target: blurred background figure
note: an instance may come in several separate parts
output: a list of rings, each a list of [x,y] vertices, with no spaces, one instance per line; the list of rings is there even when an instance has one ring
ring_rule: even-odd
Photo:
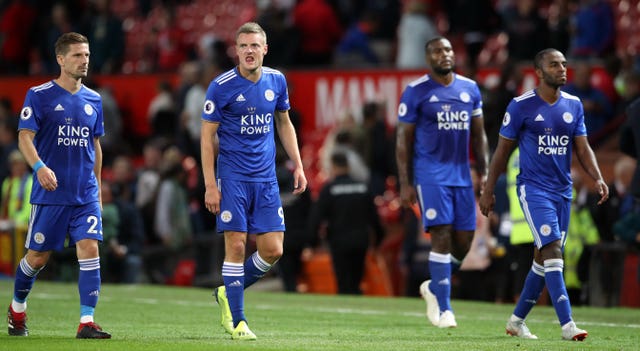
[[[15,229],[20,232],[26,232],[28,226],[31,209],[30,199],[32,184],[32,174],[29,166],[22,154],[19,150],[13,150],[8,157],[10,172],[9,176],[2,181],[0,211],[0,219],[9,220],[13,223]]]
[[[427,13],[429,3],[421,0],[410,0],[404,6],[404,10],[397,29],[397,44],[396,67],[403,69],[410,69],[427,68],[427,63],[424,57],[424,46],[427,41],[432,38],[439,35],[437,29]]]
[[[326,224],[326,238],[329,246],[334,272],[337,280],[338,294],[361,294],[360,286],[364,273],[365,257],[368,249],[379,245],[384,237],[384,231],[373,198],[365,182],[355,180],[349,173],[349,164],[345,153],[336,152],[331,157],[331,172],[332,180],[324,185],[317,200],[313,206],[309,222],[309,231],[313,237],[313,244],[317,243],[321,226]]]

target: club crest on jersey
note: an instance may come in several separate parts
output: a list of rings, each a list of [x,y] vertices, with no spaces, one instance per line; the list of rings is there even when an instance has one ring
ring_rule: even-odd
[[[568,112],[565,112],[562,117],[565,122],[568,123],[568,124],[573,122],[574,118],[572,114]]]
[[[34,240],[37,244],[41,244],[44,243],[45,239],[45,235],[43,233],[39,232],[37,232],[34,236]]]
[[[551,234],[551,229],[550,225],[546,224],[543,224],[540,228],[540,234],[544,236],[547,236]]]
[[[230,211],[226,210],[220,214],[220,216],[221,220],[226,223],[230,222],[232,219],[232,215]]]
[[[429,209],[427,209],[427,211],[425,213],[426,218],[430,220],[432,220],[436,218],[437,216],[437,211],[435,209],[431,208]]]
[[[93,107],[89,104],[88,103],[84,105],[84,111],[87,115],[91,116],[93,112]]]
[[[275,97],[275,94],[273,90],[269,89],[267,89],[264,94],[265,97],[267,101],[273,101]]]
[[[470,101],[470,95],[466,92],[461,92],[460,95],[460,99],[464,102],[466,103]]]
[[[27,120],[32,116],[33,112],[31,107],[27,106],[25,106],[22,110],[20,114],[20,118],[23,120]]]
[[[213,101],[209,100],[206,100],[204,104],[203,111],[207,114],[211,114],[213,113],[215,109],[215,105]]]

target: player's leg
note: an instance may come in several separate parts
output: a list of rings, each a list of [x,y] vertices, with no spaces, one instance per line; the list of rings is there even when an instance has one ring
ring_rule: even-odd
[[[245,288],[249,287],[265,275],[280,258],[283,253],[284,232],[285,228],[284,219],[284,214],[281,203],[277,181],[272,182],[252,183],[250,190],[250,196],[253,200],[253,207],[252,211],[253,215],[249,218],[248,225],[248,233],[254,233],[257,235],[256,239],[257,251],[252,254],[245,262]]]
[[[225,239],[225,256],[222,268],[222,275],[228,303],[233,322],[233,329],[242,321],[247,321],[244,312],[244,291],[245,281],[244,260],[246,247],[247,233],[243,232],[229,231],[225,231],[224,235]]]
[[[245,274],[245,289],[252,285],[266,274],[282,256],[283,252],[283,248],[284,232],[270,232],[256,235],[256,241],[257,251],[252,254],[245,262],[244,266]]]
[[[49,260],[51,251],[63,247],[66,234],[66,228],[69,218],[64,212],[62,206],[51,206],[33,205],[31,212],[25,245],[27,252],[18,265],[14,282],[14,296],[8,310],[8,335],[21,336],[28,336],[28,329],[26,325],[26,318],[27,298],[35,281],[37,275],[44,267]],[[46,236],[42,233],[54,233]],[[57,219],[54,224],[51,218]],[[55,233],[64,233],[59,236]]]
[[[571,201],[568,199],[556,199],[557,207],[557,222],[550,224],[551,234],[545,235],[546,228],[543,225],[540,230],[543,236],[555,239],[554,241],[548,243],[543,239],[543,245],[540,251],[542,259],[544,263],[545,275],[545,281],[551,299],[559,321],[562,328],[562,339],[581,341],[587,337],[588,333],[584,330],[577,328],[572,318],[572,309],[564,280],[563,271],[564,267],[563,252],[569,222]]]
[[[109,333],[102,331],[101,327],[94,322],[94,312],[98,301],[101,288],[101,275],[100,268],[99,243],[102,239],[101,210],[98,202],[78,207],[68,207],[71,212],[70,234],[70,244],[75,244],[77,257],[79,265],[78,288],[80,299],[80,323],[76,334],[76,338],[105,339],[112,338]]]
[[[16,270],[14,285],[14,295],[11,303],[8,309],[8,334],[14,336],[28,336],[28,329],[26,325],[26,319],[27,297],[36,279],[37,274],[42,270],[48,261],[50,256],[50,251],[42,252],[28,250],[26,255],[22,258]]]

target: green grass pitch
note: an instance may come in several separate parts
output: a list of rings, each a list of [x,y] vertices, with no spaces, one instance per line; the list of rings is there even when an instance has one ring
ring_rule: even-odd
[[[131,286],[103,285],[99,304],[96,310],[96,321],[114,336],[111,340],[78,340],[74,339],[79,317],[77,286],[72,284],[37,281],[28,301],[30,337],[9,337],[5,329],[0,332],[0,350],[82,351],[97,350],[131,351],[144,350],[209,350],[272,350],[276,351],[327,350],[364,350],[368,351],[387,350],[492,350],[640,350],[640,309],[579,307],[573,310],[577,325],[589,331],[589,337],[583,342],[562,341],[554,310],[547,306],[536,306],[528,319],[528,326],[540,340],[523,340],[505,335],[504,326],[514,306],[454,300],[453,304],[459,328],[443,330],[430,326],[424,314],[425,306],[421,298],[395,298],[357,297],[248,291],[245,298],[247,315],[250,327],[258,337],[257,341],[232,341],[219,324],[219,311],[209,289],[142,285]],[[9,280],[0,280],[0,299],[7,307],[11,299],[13,283]]]

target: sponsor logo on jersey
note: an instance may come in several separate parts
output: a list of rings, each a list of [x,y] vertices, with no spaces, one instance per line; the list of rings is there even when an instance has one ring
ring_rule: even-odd
[[[74,126],[67,124],[63,125],[58,125],[58,132],[57,145],[71,147],[69,146],[88,147],[89,143],[89,139],[91,134],[89,127],[83,126]]]
[[[272,113],[260,114],[255,114],[251,113],[246,115],[242,115],[240,119],[240,133],[248,135],[262,134],[266,134],[271,132],[272,121],[273,117]],[[249,111],[255,111],[255,107],[249,109]]]
[[[534,121],[539,122],[544,121],[544,119],[542,115],[538,114],[535,118]]]
[[[65,110],[63,106],[61,104],[57,104],[57,105],[54,109],[54,111],[63,111]]]
[[[398,107],[398,115],[401,117],[405,116],[407,112],[407,105],[404,103],[400,103]]]
[[[570,137],[566,135],[538,135],[538,155],[567,155],[568,151],[568,146],[570,141]]]
[[[239,102],[243,102],[246,101],[245,96],[244,98],[243,94],[239,94],[241,95],[238,95],[235,101]]]
[[[432,95],[428,101],[431,102],[439,102],[439,100],[437,96],[433,95]]]
[[[439,130],[469,130],[469,122],[470,116],[468,111],[464,110],[460,111],[452,110],[452,106],[448,104],[443,104],[441,107],[442,111],[436,112],[437,121]]]

